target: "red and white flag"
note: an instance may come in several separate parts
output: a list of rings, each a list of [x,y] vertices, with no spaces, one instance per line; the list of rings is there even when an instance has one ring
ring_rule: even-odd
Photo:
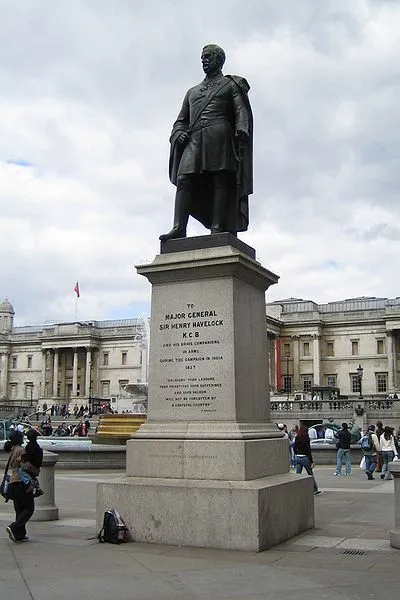
[[[75,285],[74,290],[76,292],[77,296],[77,298],[80,298],[80,293],[78,280]]]

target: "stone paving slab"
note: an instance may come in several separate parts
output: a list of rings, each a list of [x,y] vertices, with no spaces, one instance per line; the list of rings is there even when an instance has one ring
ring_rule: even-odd
[[[345,540],[345,538],[334,537],[334,536],[313,535],[305,535],[300,538],[292,542],[292,545],[308,546],[313,547],[321,547],[332,548],[336,546]]]
[[[357,538],[355,539],[349,538],[344,540],[336,546],[339,549],[371,550],[382,551],[394,551],[391,547],[388,539],[375,539]],[[399,558],[400,561],[400,555]]]
[[[356,470],[350,478],[334,478],[332,468],[317,467],[316,472],[317,480],[324,493],[315,498],[317,528],[265,552],[251,553],[133,543],[117,546],[96,543],[95,498],[97,481],[118,478],[118,473],[71,472],[56,478],[56,501],[60,509],[60,521],[29,523],[31,542],[26,544],[13,544],[4,530],[11,518],[9,507],[0,502],[0,600],[10,597],[22,600],[178,600],[271,600],[277,596],[281,600],[292,600],[295,595],[301,600],[363,600],[365,599],[392,600],[397,597],[400,586],[400,552],[389,547],[389,532],[393,524],[393,506],[387,489],[393,482],[368,482]],[[344,554],[354,551],[360,554]]]

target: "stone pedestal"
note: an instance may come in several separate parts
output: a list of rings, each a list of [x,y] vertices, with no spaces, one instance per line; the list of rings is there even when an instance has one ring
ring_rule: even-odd
[[[39,479],[40,485],[45,493],[35,500],[35,511],[31,520],[34,521],[50,521],[59,519],[59,509],[55,503],[55,466],[59,458],[59,457],[56,453],[44,451],[43,456],[43,461],[40,472]]]
[[[394,528],[390,532],[390,543],[392,547],[400,549],[400,460],[389,463],[389,468],[391,473],[394,477],[394,492],[395,514],[395,519]]]
[[[137,541],[256,551],[262,550],[314,526],[312,479],[296,477],[288,473],[289,457],[288,443],[270,420],[265,290],[279,278],[261,266],[254,258],[254,250],[229,233],[169,242],[151,264],[137,267],[138,273],[147,277],[152,284],[152,296],[148,420],[127,444],[127,477],[118,483],[98,484],[98,513],[99,525],[104,511],[111,506],[117,507]]]

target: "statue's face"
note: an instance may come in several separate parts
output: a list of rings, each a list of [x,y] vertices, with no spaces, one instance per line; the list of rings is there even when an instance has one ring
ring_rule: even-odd
[[[202,53],[201,58],[203,69],[204,72],[208,75],[215,73],[221,70],[221,67],[219,61],[215,52],[208,48],[204,48]]]

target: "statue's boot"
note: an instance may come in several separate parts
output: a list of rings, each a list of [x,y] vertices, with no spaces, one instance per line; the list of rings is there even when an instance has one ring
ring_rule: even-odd
[[[171,239],[182,238],[186,237],[186,231],[188,219],[189,215],[186,208],[186,204],[184,190],[180,190],[178,187],[175,199],[174,220],[173,227],[168,233],[160,235],[159,238],[162,241],[166,241]]]
[[[168,233],[160,235],[159,237],[160,241],[166,241],[172,239],[182,238],[186,237],[186,228],[183,228],[179,226],[176,226],[171,229]]]

